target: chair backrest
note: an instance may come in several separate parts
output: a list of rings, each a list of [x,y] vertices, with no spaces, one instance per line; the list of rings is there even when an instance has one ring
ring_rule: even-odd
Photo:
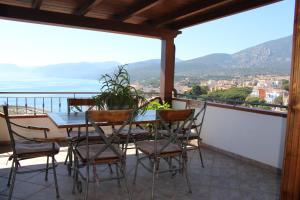
[[[9,116],[8,110],[8,106],[6,105],[4,106],[3,107],[4,115],[7,126],[10,139],[10,144],[14,154],[16,153],[15,147],[15,143],[14,132],[12,128],[12,126]]]
[[[134,114],[133,110],[94,110],[90,111],[86,111],[86,144],[89,145],[88,138],[88,127],[90,124],[94,127],[96,132],[98,133],[100,137],[101,143],[105,144],[92,159],[88,155],[86,156],[92,160],[98,156],[108,148],[112,150],[115,154],[117,156],[121,159],[123,155],[122,156],[113,144],[114,143],[119,143],[120,139],[118,136],[119,134],[124,128],[129,126],[128,132],[123,151],[124,155],[126,155],[127,148],[132,124],[133,114]],[[108,126],[117,127],[118,125],[119,129],[113,128],[113,134],[109,135],[105,134],[101,126]]]
[[[90,110],[96,106],[96,103],[94,99],[90,98],[69,98],[67,99],[68,113],[69,113],[73,110],[71,109],[76,109],[77,112],[84,112],[83,107],[87,107],[87,110]]]
[[[207,103],[206,101],[193,101],[193,100],[188,103],[188,108],[192,108],[196,110],[195,117],[194,115],[194,120],[192,128],[193,129],[197,132],[198,136],[200,137],[201,132],[205,116],[206,113]]]
[[[156,124],[155,145],[155,152],[159,154],[161,152],[166,148],[169,144],[174,143],[178,144],[181,148],[186,149],[186,142],[181,140],[178,140],[178,136],[182,135],[184,129],[186,133],[190,133],[194,117],[194,114],[195,110],[193,109],[184,109],[182,110],[157,110],[156,112],[157,120],[160,122]],[[168,141],[161,149],[157,149],[156,144],[159,139],[167,139]],[[184,139],[188,140],[188,136]]]

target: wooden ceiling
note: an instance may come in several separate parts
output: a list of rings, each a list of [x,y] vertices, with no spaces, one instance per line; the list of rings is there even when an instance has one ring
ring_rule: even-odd
[[[31,22],[64,26],[105,31],[159,38],[175,37],[179,32],[178,30],[230,15],[266,5],[279,1],[280,0],[0,0],[0,18]]]

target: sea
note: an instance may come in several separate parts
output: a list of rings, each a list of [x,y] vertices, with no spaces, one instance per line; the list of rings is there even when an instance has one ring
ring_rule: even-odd
[[[0,92],[100,92],[102,84],[97,80],[84,79],[56,78],[25,78],[19,79],[15,77],[6,77],[0,79]],[[49,112],[47,111],[56,112],[66,112],[67,108],[67,98],[74,97],[74,94],[0,94],[0,105],[7,104],[11,106],[25,107],[27,104],[27,107],[34,107],[41,112]],[[96,94],[76,94],[75,97],[80,98],[88,97],[92,97]]]

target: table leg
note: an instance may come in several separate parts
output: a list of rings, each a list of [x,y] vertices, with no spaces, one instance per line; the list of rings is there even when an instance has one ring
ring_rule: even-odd
[[[66,159],[67,163],[68,174],[71,175],[73,160],[73,142],[70,138],[70,140],[68,140],[68,148],[67,155]],[[72,130],[72,128],[67,128],[67,133],[68,137],[70,137],[70,133]]]

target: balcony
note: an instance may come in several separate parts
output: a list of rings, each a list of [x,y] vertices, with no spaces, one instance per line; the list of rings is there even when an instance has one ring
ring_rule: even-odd
[[[279,199],[281,174],[285,133],[286,113],[282,113],[214,103],[208,103],[207,110],[202,131],[204,166],[202,169],[197,150],[189,152],[189,170],[193,193],[187,193],[185,181],[180,174],[171,179],[170,174],[159,175],[158,184],[156,195],[158,199]],[[15,199],[55,199],[55,194],[54,184],[51,175],[48,182],[44,182],[44,172],[30,174],[18,175],[14,195]],[[134,150],[128,155],[127,170],[130,189],[133,194],[133,199],[143,199],[150,196],[151,188],[151,174],[140,167],[136,186],[132,185],[135,161]],[[67,167],[63,164],[67,150],[64,146],[57,157],[59,164],[57,170],[59,187],[62,199],[77,199],[79,195],[72,195],[72,177],[68,176]],[[90,192],[91,199],[123,199],[124,188],[118,188],[116,180],[92,185]],[[28,124],[48,127],[52,131],[48,134],[52,137],[65,137],[67,132],[63,129],[58,130],[46,115],[36,113],[32,115],[14,116],[13,120],[21,124]],[[0,199],[7,194],[6,183],[10,165],[7,161],[10,154],[9,148],[2,145],[0,159],[0,180],[1,186]],[[4,119],[0,117],[0,140],[2,144],[7,144],[8,136]],[[173,99],[173,108],[185,108],[188,101],[193,100]],[[30,162],[25,162],[25,168],[38,168],[44,160],[37,159]],[[110,172],[107,167],[100,167],[100,172],[105,176],[109,176]],[[50,105],[43,104],[39,107],[37,103],[36,110],[45,110]]]

